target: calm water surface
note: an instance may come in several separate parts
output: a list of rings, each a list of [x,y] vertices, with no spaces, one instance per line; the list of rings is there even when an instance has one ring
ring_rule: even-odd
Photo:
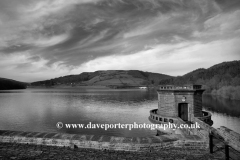
[[[125,124],[138,123],[150,123],[148,120],[149,110],[157,108],[157,94],[155,91],[135,90],[123,90],[101,89],[74,88],[72,89],[30,89],[22,90],[0,91],[0,129],[28,131],[53,132],[89,134],[107,135],[114,136],[146,136],[155,135],[157,131],[152,131],[149,129],[133,129],[129,131],[128,129],[110,129],[106,131],[103,129],[56,129],[56,122],[84,124],[93,123],[101,123],[116,124],[121,123]],[[203,102],[204,110],[211,111],[214,123],[213,127],[218,127],[224,125],[240,133],[240,101],[231,101],[220,98],[216,98],[209,96],[203,96]]]

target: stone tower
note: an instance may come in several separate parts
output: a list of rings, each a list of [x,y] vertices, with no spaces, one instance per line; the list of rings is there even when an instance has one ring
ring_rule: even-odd
[[[185,121],[191,121],[192,116],[193,117],[201,117],[203,116],[202,111],[202,94],[204,90],[202,88],[201,90],[201,85],[193,85],[177,86],[173,86],[167,85],[169,86],[160,86],[158,91],[158,109],[157,114],[170,117],[179,117]]]
[[[150,115],[149,120],[154,123],[168,123],[168,122],[177,124],[185,122],[185,123],[189,123],[194,122],[194,118],[197,118],[206,122],[212,122],[211,119],[211,114],[205,111],[202,111],[202,95],[204,91],[205,90],[201,88],[201,85],[185,85],[179,86],[169,85],[165,85],[163,86],[159,86],[157,91],[158,95],[158,109],[154,109],[150,111]]]

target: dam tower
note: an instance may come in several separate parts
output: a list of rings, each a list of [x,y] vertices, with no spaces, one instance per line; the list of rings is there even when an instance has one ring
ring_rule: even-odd
[[[203,111],[202,110],[202,95],[204,91],[204,90],[201,85],[184,85],[180,86],[172,85],[162,85],[158,87],[157,91],[158,95],[158,109],[154,109],[150,111],[150,113],[149,120],[153,123],[158,123],[160,124],[165,123],[186,124],[190,124],[194,122],[194,118],[197,118],[211,125],[212,125],[211,115],[209,112]],[[172,132],[176,132],[174,131],[168,130],[168,131]]]

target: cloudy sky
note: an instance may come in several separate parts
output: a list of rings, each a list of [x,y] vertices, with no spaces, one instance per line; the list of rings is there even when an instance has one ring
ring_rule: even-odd
[[[4,77],[21,81],[29,82],[53,78],[66,75],[99,70],[140,70],[152,72],[162,73],[175,76],[184,74],[198,68],[207,68],[215,64],[225,61],[240,60],[240,0],[0,0],[0,77]]]

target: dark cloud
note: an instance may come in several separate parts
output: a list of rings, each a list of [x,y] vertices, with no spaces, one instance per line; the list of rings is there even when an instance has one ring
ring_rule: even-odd
[[[18,45],[14,45],[1,48],[3,49],[0,48],[0,52],[7,53],[7,54],[17,52],[26,51],[32,49],[30,48],[34,48],[34,46],[26,44],[16,44]]]
[[[44,52],[48,53],[57,50],[57,52],[53,52],[52,55],[47,54],[45,58],[50,59],[49,63],[49,65],[58,60],[63,60],[67,63],[74,65],[78,65],[91,59],[112,54],[130,54],[135,51],[142,49],[146,45],[152,43],[153,39],[164,37],[164,40],[159,40],[162,41],[169,42],[169,38],[178,33],[182,35],[182,30],[178,25],[178,21],[181,22],[188,21],[186,17],[170,18],[169,24],[164,24],[166,29],[161,29],[161,24],[156,23],[152,31],[144,35],[136,35],[135,37],[125,38],[122,35],[139,27],[147,27],[147,22],[151,23],[157,16],[178,10],[184,10],[181,4],[169,1],[162,2],[158,1],[103,1],[96,5],[90,4],[75,6],[73,10],[65,17],[71,17],[62,23],[70,23],[74,26],[70,32],[70,38],[62,43],[57,44],[44,49]],[[129,47],[124,47],[124,43],[126,44],[130,43]],[[58,58],[51,59],[53,55]],[[158,31],[158,24],[161,31]],[[185,8],[190,8],[190,6],[185,6]],[[58,24],[56,27],[62,26]],[[169,27],[165,25],[172,25]],[[55,26],[50,27],[55,28]]]
[[[232,39],[240,34],[235,32],[240,29],[238,14],[240,8],[240,4],[239,0],[217,0],[213,1],[205,0],[110,0],[70,0],[66,1],[56,0],[41,0],[37,1],[27,0],[0,0],[0,53],[15,54],[21,53],[28,57],[26,63],[36,62],[43,60],[41,64],[50,67],[55,64],[71,68],[78,67],[83,64],[95,59],[111,55],[129,55],[155,48],[160,45],[171,45],[194,41],[205,43],[217,40]]]
[[[28,60],[34,62],[36,62],[40,60],[40,57],[38,56],[31,56],[33,57],[29,57]]]
[[[237,9],[239,9],[240,5],[240,1],[238,0],[215,0],[218,5],[225,11],[231,11]]]

